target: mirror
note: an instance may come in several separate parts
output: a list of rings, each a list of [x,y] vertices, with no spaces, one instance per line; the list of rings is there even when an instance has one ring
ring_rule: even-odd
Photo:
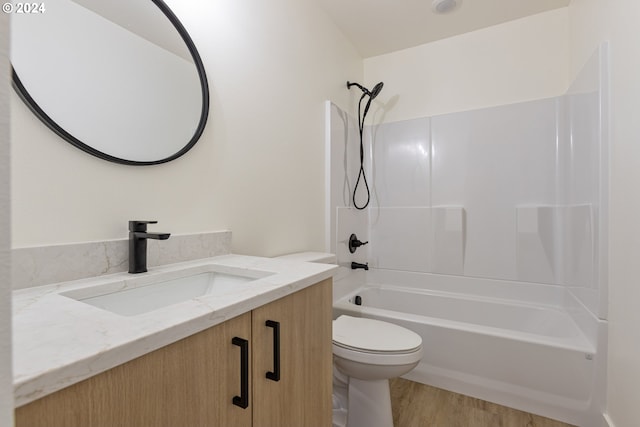
[[[133,165],[148,165],[168,162],[186,153],[200,138],[207,120],[209,105],[209,92],[203,64],[192,40],[178,19],[162,0],[56,0],[45,4],[46,8],[12,16],[11,54],[14,88],[33,113],[60,137],[88,153],[112,162]]]

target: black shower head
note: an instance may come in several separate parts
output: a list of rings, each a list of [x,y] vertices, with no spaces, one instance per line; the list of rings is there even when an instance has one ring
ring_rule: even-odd
[[[383,87],[383,82],[379,82],[381,83],[376,84],[369,94],[370,98],[373,99],[380,93]]]
[[[380,92],[381,91],[383,86],[383,82],[377,83],[371,91],[359,84],[354,82],[349,82],[348,80],[347,84],[347,88],[350,90],[351,86],[356,86],[362,90],[364,94],[369,96],[371,100],[375,98]]]
[[[355,208],[360,210],[366,208],[370,201],[370,192],[364,169],[364,155],[363,134],[365,121],[367,113],[369,110],[372,100],[379,95],[383,87],[383,82],[376,84],[371,91],[359,84],[347,81],[347,88],[350,89],[352,85],[360,88],[363,93],[358,104],[358,120],[360,140],[360,170],[353,192],[353,204]],[[356,191],[361,181],[361,177],[365,185],[367,193],[367,199],[365,204],[361,206],[358,205],[356,201]],[[369,98],[364,108],[364,112],[362,112],[362,102],[367,94]]]

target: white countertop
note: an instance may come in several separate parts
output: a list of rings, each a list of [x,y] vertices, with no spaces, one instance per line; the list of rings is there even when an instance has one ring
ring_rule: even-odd
[[[310,263],[278,258],[265,258],[235,255],[226,255],[152,268],[149,272],[135,275],[121,273],[13,291],[13,364],[15,404],[21,406],[49,394],[251,310],[332,276],[337,269],[336,265]],[[59,293],[101,285],[118,280],[169,276],[185,269],[205,269],[212,266],[236,270],[257,270],[274,274],[256,280],[222,295],[204,296],[135,316],[121,316],[64,296]]]

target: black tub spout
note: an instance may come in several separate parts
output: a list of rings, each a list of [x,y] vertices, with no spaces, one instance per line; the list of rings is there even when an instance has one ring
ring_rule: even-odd
[[[363,264],[355,262],[352,262],[351,265],[351,269],[363,269],[367,271],[369,270],[368,263]]]

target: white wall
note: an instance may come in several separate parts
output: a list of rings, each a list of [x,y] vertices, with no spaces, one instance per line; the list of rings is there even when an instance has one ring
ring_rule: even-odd
[[[9,15],[2,13],[0,17],[0,426],[8,427],[13,425],[13,395],[11,339],[11,291],[10,268],[10,215],[9,182],[10,178],[9,151],[9,120],[10,114],[8,93],[10,89],[9,48]]]
[[[640,179],[640,129],[637,124],[640,107],[640,45],[637,41],[637,30],[640,19],[640,2],[633,0],[574,0],[569,7],[571,55],[571,73],[575,74],[598,44],[604,40],[610,40],[611,78],[611,145],[610,210],[609,229],[610,235],[609,266],[609,325],[608,414],[614,426],[624,427],[637,425],[640,376],[640,341],[638,337],[640,289],[637,282],[640,275],[640,266],[637,261],[640,257],[640,195],[637,190]]]
[[[568,39],[567,8],[562,8],[393,53],[365,59],[365,82],[371,85],[379,81],[385,81],[385,87],[375,105],[380,108],[384,103],[384,110],[372,108],[371,119],[377,123],[432,116],[452,112],[468,110],[557,96],[565,92],[568,85]]]
[[[346,79],[362,80],[362,60],[352,46],[312,1],[280,0],[270,2],[221,0],[213,2],[167,0],[189,31],[203,58],[211,89],[211,116],[201,141],[185,156],[167,164],[150,167],[131,167],[113,164],[92,157],[62,141],[36,120],[16,96],[12,96],[13,126],[12,178],[13,246],[18,247],[121,238],[126,236],[128,219],[155,219],[160,222],[154,229],[178,234],[228,229],[233,230],[233,252],[268,256],[297,250],[324,249],[324,199],[318,196],[324,192],[324,100],[328,98],[348,109],[352,103],[351,94],[345,88]]]

